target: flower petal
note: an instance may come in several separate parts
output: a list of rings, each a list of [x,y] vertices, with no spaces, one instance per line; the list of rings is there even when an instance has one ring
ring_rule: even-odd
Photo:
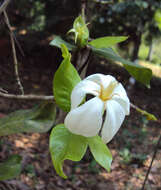
[[[118,83],[118,84],[115,88],[112,94],[119,94],[119,96],[127,96],[127,94],[125,90],[125,89],[121,83]]]
[[[99,131],[101,127],[102,123],[102,116],[103,112],[104,104],[98,97],[95,97],[88,101],[84,104],[80,106],[75,109],[71,110],[67,115],[65,119],[65,125],[71,132],[75,134],[84,136],[88,137],[95,136]]]
[[[121,96],[123,97],[116,95],[115,94],[112,98],[112,100],[113,100],[120,104],[120,105],[124,110],[126,115],[129,115],[130,113],[130,102],[127,96]]]
[[[106,102],[106,116],[105,121],[103,125],[102,131],[101,132],[102,138],[105,143],[107,143],[112,139],[119,129],[121,125],[122,124],[125,117],[125,112],[123,108],[122,108],[120,104],[113,100],[110,100]]]
[[[115,100],[116,101],[124,108],[126,116],[127,115],[129,115],[130,111],[130,102],[126,92],[124,88],[121,83],[119,83],[114,90],[112,94],[112,100]]]
[[[100,87],[99,85],[94,82],[86,80],[83,80],[77,84],[73,90],[71,96],[71,110],[76,108],[83,100],[86,94],[91,94],[97,96],[99,95]]]
[[[94,74],[89,76],[85,79],[88,80],[92,81],[98,84],[103,86],[103,88],[107,88],[111,82],[117,81],[116,80],[113,76],[109,75],[99,74]]]

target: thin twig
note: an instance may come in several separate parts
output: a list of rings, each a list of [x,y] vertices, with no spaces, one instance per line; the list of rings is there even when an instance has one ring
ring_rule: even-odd
[[[24,55],[25,57],[25,54],[22,48],[15,35],[11,30],[12,34],[12,35],[19,50],[23,57]]]
[[[147,180],[152,167],[153,162],[156,156],[157,152],[159,148],[159,146],[161,139],[161,134],[158,140],[157,144],[155,148],[151,162],[145,177],[142,188],[140,189],[143,190],[145,189],[145,185]]]
[[[14,66],[15,74],[17,82],[18,85],[22,95],[24,95],[24,90],[22,85],[20,79],[18,71],[18,64],[16,52],[14,38],[12,34],[11,26],[6,12],[4,9],[4,13],[6,25],[7,25],[10,33],[10,37],[12,48],[14,62]]]
[[[28,94],[30,95],[22,95],[8,94],[1,92],[0,93],[0,97],[11,99],[15,99],[26,100],[54,100],[54,96],[50,96],[40,95]]]
[[[5,11],[10,1],[11,0],[4,0],[4,1],[0,7],[0,14]]]
[[[89,63],[90,55],[91,57],[91,52],[90,48],[86,48],[83,54],[81,59],[81,63],[78,69],[78,73],[81,74],[86,65]]]
[[[141,112],[144,111],[137,106],[132,103],[130,103],[130,106],[137,111]]]
[[[86,3],[87,0],[81,0],[81,6],[82,16],[85,21],[85,17],[86,5],[87,1]]]
[[[148,119],[146,120],[150,120],[157,121],[157,118],[155,117],[156,116],[142,109],[131,103],[130,102],[130,106],[137,111],[143,115]]]
[[[79,68],[78,73],[81,74],[83,70],[88,63],[88,59],[85,63],[84,61],[84,64]]]
[[[9,93],[7,91],[2,88],[0,88],[0,91],[4,93]]]

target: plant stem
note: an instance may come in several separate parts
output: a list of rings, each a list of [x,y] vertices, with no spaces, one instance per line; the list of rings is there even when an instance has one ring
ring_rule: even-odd
[[[156,156],[157,152],[159,148],[159,146],[161,139],[161,134],[158,140],[157,144],[154,150],[153,156],[149,167],[144,180],[143,186],[142,186],[141,190],[144,190],[145,189],[145,185],[149,175],[150,171],[152,167],[153,162]]]
[[[1,4],[0,9],[0,14],[5,11],[7,7],[10,2],[10,0],[3,0],[5,1]]]
[[[24,95],[24,90],[22,85],[20,79],[18,71],[18,64],[16,52],[14,39],[13,36],[10,23],[7,15],[6,11],[4,10],[5,21],[10,33],[10,37],[12,48],[13,55],[14,65],[15,74],[17,83],[19,87],[19,91],[20,90],[22,95]]]
[[[50,96],[38,95],[31,94],[27,95],[22,95],[8,94],[1,92],[0,93],[0,97],[2,97],[10,99],[14,99],[29,100],[54,100],[54,96]]]

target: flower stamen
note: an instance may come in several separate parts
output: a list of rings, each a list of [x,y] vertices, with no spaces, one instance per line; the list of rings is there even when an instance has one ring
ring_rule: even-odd
[[[101,84],[101,88],[100,97],[99,95],[100,99],[102,99],[104,101],[106,101],[112,98],[113,95],[112,94],[114,90],[118,84],[118,82],[116,81],[112,81],[114,82],[111,82],[107,88],[104,88]]]

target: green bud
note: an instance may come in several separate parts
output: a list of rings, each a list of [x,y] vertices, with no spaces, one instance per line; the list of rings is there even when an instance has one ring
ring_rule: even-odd
[[[75,34],[75,42],[78,47],[82,48],[86,46],[88,41],[89,35],[89,31],[87,27],[87,25],[84,20],[82,16],[80,16],[76,18],[73,24],[73,28],[71,30],[70,29],[68,33],[72,33],[71,32]]]

